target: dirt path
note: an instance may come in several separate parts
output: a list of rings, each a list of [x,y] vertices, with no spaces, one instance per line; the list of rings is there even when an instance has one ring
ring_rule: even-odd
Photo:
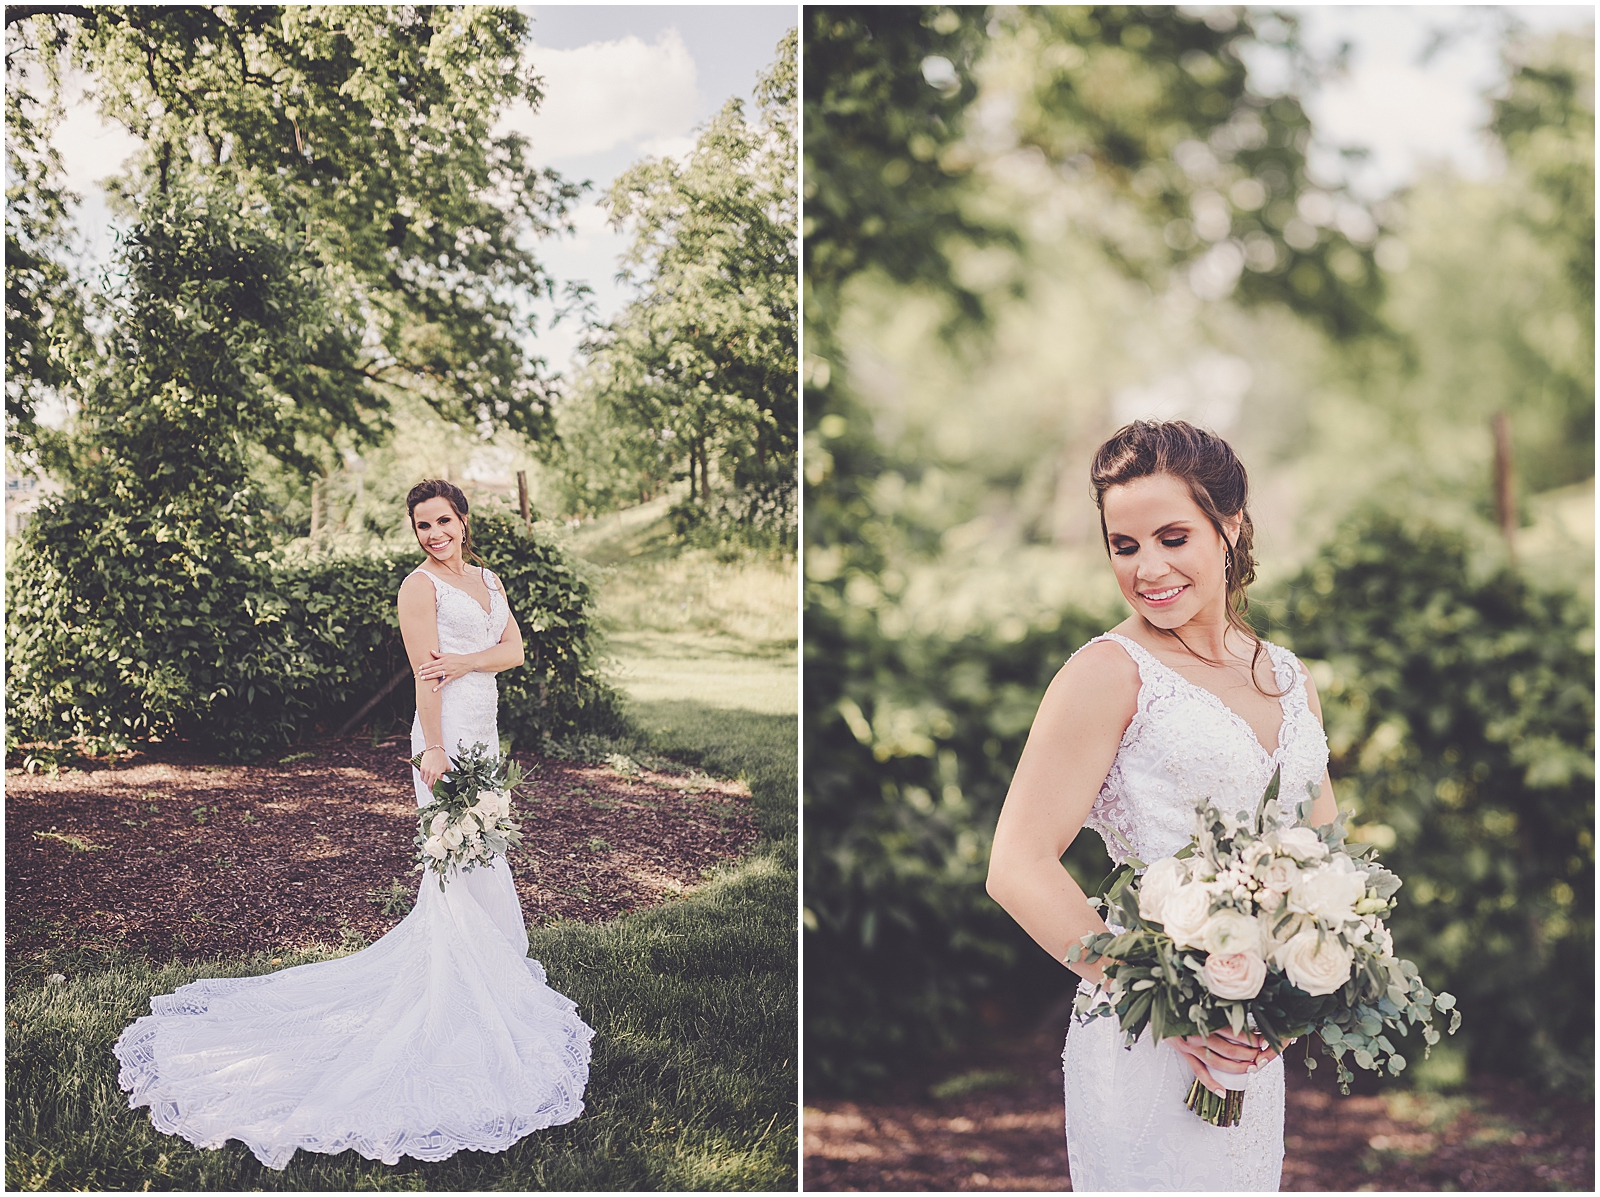
[[[219,765],[162,746],[109,767],[63,770],[55,777],[6,771],[6,954],[11,964],[56,949],[131,950],[159,961],[372,941],[404,917],[420,879],[412,869],[415,807],[403,742],[334,741],[268,766]],[[511,862],[526,918],[533,925],[562,918],[598,921],[659,903],[700,882],[703,870],[747,852],[757,837],[748,796],[739,785],[699,775],[628,771],[519,757],[528,772],[517,809],[526,840]]]
[[[1593,1104],[1537,1094],[1515,1085],[1478,1082],[1465,1094],[1447,1098],[1409,1093],[1339,1096],[1326,1065],[1310,1080],[1297,1059],[1287,1073],[1284,1191],[1593,1191]],[[1063,1135],[1059,1044],[1041,1039],[1009,1041],[949,1062],[937,1081],[907,1081],[881,1102],[808,1101],[804,1114],[805,1187],[809,1191],[1044,1191],[1070,1188]]]

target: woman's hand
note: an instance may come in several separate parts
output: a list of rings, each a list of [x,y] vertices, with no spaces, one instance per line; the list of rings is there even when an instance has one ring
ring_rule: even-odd
[[[430,648],[429,653],[433,659],[421,666],[417,673],[418,679],[435,681],[433,689],[436,693],[444,685],[477,670],[473,654],[446,654]]]
[[[431,791],[433,786],[451,767],[451,762],[444,748],[436,746],[427,749],[423,754],[419,767],[425,789]]]
[[[1235,1035],[1230,1029],[1205,1036],[1173,1036],[1166,1040],[1186,1061],[1195,1075],[1207,1089],[1221,1097],[1226,1089],[1211,1076],[1208,1065],[1223,1073],[1253,1073],[1277,1056],[1262,1036],[1248,1031]]]

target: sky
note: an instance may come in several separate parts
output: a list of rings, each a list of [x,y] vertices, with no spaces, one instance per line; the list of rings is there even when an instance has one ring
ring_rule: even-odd
[[[748,102],[758,73],[772,58],[777,40],[798,19],[792,4],[683,6],[535,5],[522,8],[532,19],[528,63],[545,81],[546,98],[537,114],[524,108],[507,113],[504,124],[529,136],[535,161],[593,185],[576,213],[576,235],[542,242],[538,253],[558,280],[585,280],[594,290],[598,317],[616,314],[628,296],[613,280],[624,239],[608,227],[598,200],[617,173],[645,155],[677,155],[691,145],[695,128],[735,94]],[[1364,144],[1373,154],[1350,181],[1370,199],[1405,184],[1428,161],[1443,159],[1465,174],[1480,178],[1497,167],[1489,144],[1479,131],[1489,115],[1482,93],[1501,79],[1496,11],[1482,6],[1305,6],[1298,9],[1305,41],[1319,54],[1330,54],[1342,40],[1352,43],[1348,72],[1303,98],[1319,135],[1312,159],[1329,172],[1344,170],[1335,147]],[[134,147],[129,134],[103,125],[88,104],[73,104],[57,137],[71,187],[85,196],[79,221],[92,257],[104,260],[111,247],[107,213],[97,181],[113,171]],[[1535,31],[1581,28],[1594,22],[1592,6],[1514,6],[1500,11]],[[555,369],[568,371],[581,329],[572,321],[539,329],[533,348]],[[1425,48],[1440,29],[1452,35],[1425,61]],[[1272,63],[1252,60],[1251,67],[1270,86]]]

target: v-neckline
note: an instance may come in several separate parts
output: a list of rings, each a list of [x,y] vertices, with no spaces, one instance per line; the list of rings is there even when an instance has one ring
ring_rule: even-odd
[[[489,606],[485,607],[469,592],[448,582],[430,571],[422,570],[437,581],[449,588],[462,594],[483,612],[486,619],[492,617],[493,598],[495,593],[494,588],[488,586],[486,578],[484,579],[486,588],[490,594]]]
[[[1276,762],[1283,747],[1290,715],[1290,711],[1285,702],[1287,691],[1277,699],[1280,713],[1274,750],[1268,752],[1255,729],[1246,718],[1213,692],[1188,678],[1171,666],[1162,661],[1146,648],[1130,638],[1117,633],[1108,633],[1135,646],[1155,664],[1204,697],[1228,715],[1246,732],[1261,754],[1270,762]],[[1268,652],[1275,685],[1278,681],[1276,661]]]

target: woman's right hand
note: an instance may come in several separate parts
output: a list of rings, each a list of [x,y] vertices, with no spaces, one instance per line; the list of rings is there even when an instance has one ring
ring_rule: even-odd
[[[431,791],[433,786],[451,767],[451,762],[444,748],[436,746],[427,749],[423,754],[419,767],[425,789]]]
[[[1210,1066],[1223,1073],[1251,1073],[1270,1062],[1277,1055],[1261,1036],[1247,1031],[1236,1036],[1229,1030],[1205,1036],[1174,1036],[1164,1040],[1183,1056],[1195,1075],[1208,1090],[1221,1097],[1227,1090],[1211,1075]]]

